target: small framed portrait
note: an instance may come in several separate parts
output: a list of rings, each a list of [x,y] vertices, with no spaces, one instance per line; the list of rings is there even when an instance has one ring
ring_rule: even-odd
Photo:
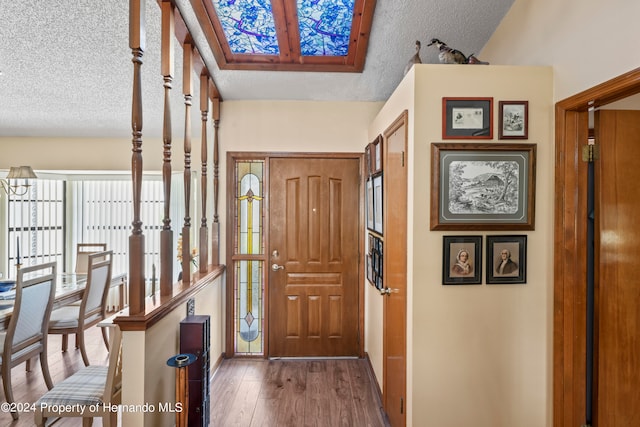
[[[511,235],[509,236],[487,236],[486,245],[486,284],[521,284],[526,283],[526,271],[527,235]]]
[[[482,236],[443,236],[443,285],[452,285],[481,284],[482,262]]]
[[[528,139],[528,101],[499,101],[499,139]]]
[[[443,106],[442,129],[443,139],[493,139],[493,98],[477,98],[443,98]]]

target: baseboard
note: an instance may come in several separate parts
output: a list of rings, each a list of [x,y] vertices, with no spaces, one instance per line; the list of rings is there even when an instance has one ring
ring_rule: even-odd
[[[364,358],[366,362],[367,372],[370,381],[374,386],[376,394],[376,398],[380,411],[382,418],[386,426],[391,426],[389,419],[384,409],[382,392],[380,388],[379,383],[375,375],[375,372],[372,366],[371,361],[367,352],[365,352],[365,356]]]

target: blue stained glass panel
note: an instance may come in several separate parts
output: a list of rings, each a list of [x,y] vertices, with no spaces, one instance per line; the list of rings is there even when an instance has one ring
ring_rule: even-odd
[[[278,55],[279,51],[272,9],[270,0],[211,0],[220,21],[231,51],[235,54],[257,54]]]
[[[298,16],[301,45],[301,54],[305,56],[346,56],[348,51],[355,0],[297,0]]]

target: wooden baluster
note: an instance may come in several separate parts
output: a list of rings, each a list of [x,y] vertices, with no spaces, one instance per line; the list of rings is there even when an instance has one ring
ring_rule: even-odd
[[[163,164],[162,169],[164,200],[164,211],[163,226],[160,235],[160,292],[162,296],[172,295],[174,249],[173,244],[173,232],[171,228],[170,208],[171,204],[171,155],[172,133],[170,98],[170,90],[172,89],[174,53],[173,40],[175,24],[174,19],[174,6],[168,0],[161,3],[162,15],[161,56],[161,71],[164,82],[164,113],[163,136]]]
[[[132,160],[133,212],[132,233],[129,239],[129,310],[130,314],[142,313],[145,309],[144,262],[144,236],[142,232],[142,222],[140,218],[142,175],[143,168],[142,147],[142,135],[143,119],[141,74],[142,58],[145,47],[145,32],[144,28],[145,0],[130,0],[129,19],[129,42],[133,57],[132,61],[134,66],[133,81],[132,118]]]
[[[200,99],[201,119],[202,123],[201,154],[202,169],[201,176],[201,197],[202,213],[199,237],[199,271],[202,273],[206,272],[208,267],[208,232],[206,212],[207,198],[207,153],[208,149],[207,140],[207,120],[209,101],[209,79],[207,74],[203,72],[200,77]]]
[[[219,181],[219,143],[218,134],[220,118],[220,98],[212,98],[212,117],[214,125],[213,168],[214,166],[213,177],[213,189],[214,199],[213,204],[214,214],[212,226],[212,240],[211,263],[214,265],[219,265],[219,236],[220,228],[219,224],[218,207]]]
[[[191,182],[191,116],[192,95],[193,49],[191,43],[185,42],[183,46],[183,91],[185,107],[184,151],[184,179],[185,211],[184,224],[182,230],[182,281],[189,284],[191,280],[190,267],[191,263],[190,232],[191,223],[190,212]]]

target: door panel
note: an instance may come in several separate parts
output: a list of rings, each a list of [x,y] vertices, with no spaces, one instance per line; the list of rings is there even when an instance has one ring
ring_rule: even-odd
[[[383,343],[383,397],[385,410],[393,427],[400,427],[406,425],[406,338],[407,294],[407,191],[406,150],[406,112],[385,133],[386,156],[384,160],[384,193],[385,197],[384,222],[384,263],[383,270],[385,287],[389,290],[385,296],[383,311],[384,320]]]
[[[640,425],[640,344],[640,277],[638,273],[638,257],[640,253],[640,237],[638,233],[638,213],[640,209],[640,169],[637,164],[640,157],[640,111],[627,111],[604,110],[596,112],[596,142],[600,147],[601,153],[600,160],[595,162],[596,184],[596,223],[599,228],[596,234],[596,301],[595,406],[594,410],[595,426],[608,427]]]
[[[269,225],[271,265],[276,264],[277,270],[270,269],[269,292],[269,352],[271,356],[358,356],[359,312],[358,308],[359,270],[359,177],[360,163],[358,159],[284,158],[271,158],[270,163]]]

